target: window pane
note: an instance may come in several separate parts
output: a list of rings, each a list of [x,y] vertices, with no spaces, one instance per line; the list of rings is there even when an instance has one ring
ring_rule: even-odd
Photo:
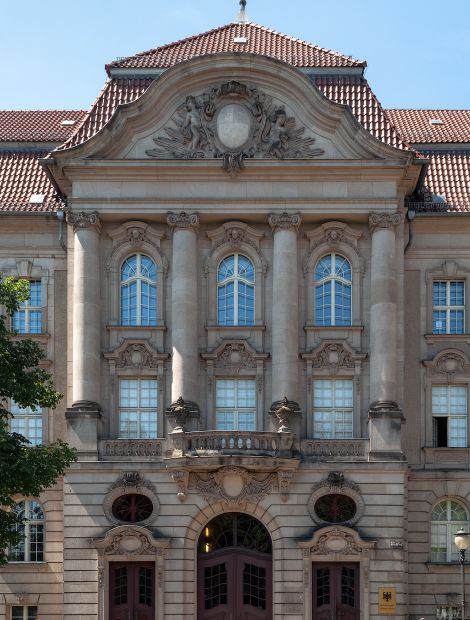
[[[158,413],[157,409],[158,393],[158,384],[157,380],[151,379],[123,379],[120,380],[119,423],[119,437],[129,439],[149,439],[157,437],[157,425]]]
[[[346,379],[344,380],[315,380],[313,393],[313,434],[315,438],[324,439],[344,439],[353,437],[353,381]]]
[[[320,280],[324,278],[329,277],[332,273],[332,255],[327,255],[320,259],[317,264],[315,270],[315,280]]]
[[[346,280],[351,281],[351,269],[350,264],[346,258],[340,255],[335,255],[335,275]]]
[[[226,257],[220,264],[218,271],[218,281],[220,282],[228,278],[232,278],[235,273],[235,258],[233,254],[232,256]]]
[[[241,278],[251,281],[249,282],[254,282],[254,267],[251,261],[246,257],[238,254],[238,274]]]

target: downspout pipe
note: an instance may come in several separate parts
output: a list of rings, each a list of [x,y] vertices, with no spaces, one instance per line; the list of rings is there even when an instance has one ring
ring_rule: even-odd
[[[405,247],[404,251],[405,255],[410,248],[411,248],[413,241],[413,222],[415,218],[416,212],[414,209],[408,208],[406,215],[406,218],[408,222],[408,241]]]
[[[56,198],[59,203],[66,205],[66,196],[62,192],[56,180],[50,170],[48,164],[53,160],[47,159],[40,159],[39,161],[46,175],[53,186],[56,192]],[[55,213],[59,226],[59,230],[58,237],[60,245],[64,252],[67,253],[67,248],[64,241],[64,230],[65,212],[63,208],[58,208]]]

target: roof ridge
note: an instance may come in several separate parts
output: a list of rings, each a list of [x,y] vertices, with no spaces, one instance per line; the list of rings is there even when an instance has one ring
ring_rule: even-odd
[[[387,108],[387,110],[392,111],[411,111],[411,112],[415,111],[426,112],[426,111],[431,112],[437,112],[441,111],[446,112],[470,112],[470,108]]]
[[[278,30],[272,29],[252,21],[241,24],[238,22],[234,21],[205,31],[204,32],[188,36],[138,53],[123,57],[118,60],[115,60],[105,65],[106,70],[114,66],[135,58],[140,58],[158,53],[200,38],[219,32],[223,31],[237,25],[242,28],[253,27],[268,33],[289,39],[292,42],[304,45],[314,50],[329,54],[337,58],[340,58],[362,66],[367,66],[367,62],[363,60],[359,60],[354,58],[350,55],[343,54],[330,49],[284,33]]]
[[[86,110],[80,109],[28,109],[30,110],[22,109],[0,109],[0,113],[7,112],[19,113],[20,112],[35,112],[33,113],[40,112],[72,112],[77,113],[86,112]]]

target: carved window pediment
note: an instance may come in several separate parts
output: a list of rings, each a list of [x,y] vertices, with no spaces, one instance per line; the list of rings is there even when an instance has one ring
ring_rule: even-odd
[[[222,254],[228,252],[245,252],[258,263],[257,268],[266,274],[268,263],[260,249],[260,240],[264,237],[264,233],[257,230],[243,222],[237,221],[226,222],[215,230],[207,232],[207,237],[211,240],[212,244],[211,250],[206,263],[206,272],[216,269],[217,262]]]
[[[145,527],[133,526],[119,526],[109,530],[105,537],[100,539],[94,539],[94,545],[98,552],[99,556],[113,555],[122,556],[131,556],[153,555],[164,556],[170,545],[169,539],[156,539]]]
[[[116,371],[132,370],[134,373],[143,370],[159,370],[170,356],[165,353],[158,353],[145,339],[125,339],[115,350],[104,354],[105,359],[109,361],[111,368],[111,373],[115,375]]]
[[[323,342],[311,352],[302,354],[302,359],[306,360],[311,373],[312,369],[319,370],[325,370],[330,375],[335,375],[341,371],[345,371],[350,374],[357,374],[360,370],[363,361],[367,358],[367,354],[363,353],[357,353],[344,341],[329,340]]]
[[[304,273],[312,272],[318,255],[318,251],[336,251],[345,253],[347,257],[352,259],[356,256],[359,260],[362,269],[365,262],[359,257],[358,250],[358,241],[362,236],[362,232],[356,230],[349,226],[343,222],[335,221],[325,223],[312,231],[307,231],[306,235],[310,242],[309,252],[306,257],[303,265]]]
[[[155,254],[157,259],[157,264],[163,272],[167,273],[168,267],[168,260],[161,250],[161,241],[166,235],[147,223],[139,221],[127,221],[122,224],[108,233],[109,237],[113,240],[113,249],[106,263],[106,268],[108,271],[116,267],[114,263],[119,262],[121,256],[135,249],[140,250],[147,251],[151,254]]]
[[[464,375],[468,378],[470,371],[470,361],[466,354],[457,349],[447,349],[440,352],[431,360],[425,361],[423,363],[430,375],[440,376],[448,382],[454,381],[456,376]]]
[[[259,353],[250,345],[246,341],[240,340],[224,340],[215,350],[209,353],[201,354],[202,359],[207,362],[208,367],[215,368],[218,375],[225,373],[229,375],[248,373],[251,374],[256,373],[256,369],[260,366],[262,367],[265,361],[269,357],[269,353]]]
[[[324,556],[355,556],[372,558],[372,554],[376,544],[375,541],[367,541],[361,538],[358,532],[353,529],[347,527],[334,525],[322,528],[315,532],[311,540],[299,542],[299,546],[307,557]]]

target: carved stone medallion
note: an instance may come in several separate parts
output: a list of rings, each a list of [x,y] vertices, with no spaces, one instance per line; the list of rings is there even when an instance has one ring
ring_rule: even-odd
[[[274,485],[277,485],[277,474],[273,473],[263,474],[249,471],[237,466],[226,466],[214,472],[209,472],[205,474],[192,473],[190,476],[189,486],[197,491],[209,502],[215,500],[221,500],[230,505],[236,505],[244,501],[260,502],[271,490]]]
[[[146,151],[147,156],[162,159],[222,159],[223,169],[232,175],[240,172],[243,168],[245,158],[296,159],[310,159],[320,156],[325,152],[320,148],[313,148],[315,137],[304,137],[305,127],[297,127],[296,118],[288,116],[284,106],[256,88],[233,80],[196,96],[189,94],[176,111],[170,122],[153,140],[157,147]]]

